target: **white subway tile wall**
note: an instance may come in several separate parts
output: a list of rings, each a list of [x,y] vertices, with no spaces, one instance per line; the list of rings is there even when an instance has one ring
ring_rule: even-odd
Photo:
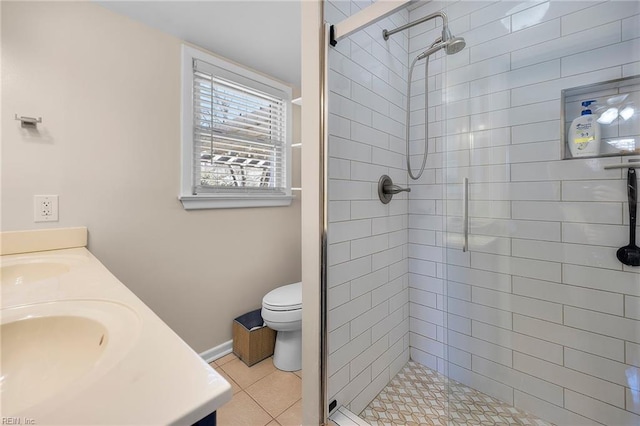
[[[382,39],[382,30],[408,23],[409,10],[403,10],[339,42],[329,53],[329,111],[329,157],[328,303],[329,399],[359,414],[404,366],[409,359],[409,321],[408,202],[406,194],[395,195],[391,204],[383,205],[377,196],[377,185],[381,175],[388,174],[397,185],[406,186],[404,127],[405,122],[408,34],[399,34],[387,42]],[[334,24],[369,5],[371,1],[326,1],[325,6],[325,20]],[[432,194],[425,188],[424,195],[442,199],[441,194]]]
[[[409,322],[411,358],[465,384],[559,425],[638,425],[640,419],[640,268],[622,267],[614,252],[628,242],[628,212],[625,171],[603,169],[604,165],[626,162],[627,158],[560,160],[560,90],[640,73],[640,1],[568,1],[459,1],[423,2],[410,8],[409,22],[441,9],[447,12],[452,33],[466,38],[467,47],[455,56],[434,55],[429,65],[429,170],[412,187],[408,209]],[[424,64],[414,71],[411,103],[413,153],[420,154],[424,129]],[[440,19],[409,30],[408,63],[439,36]],[[470,179],[470,251],[462,254],[462,178]],[[352,201],[361,194],[354,190]]]

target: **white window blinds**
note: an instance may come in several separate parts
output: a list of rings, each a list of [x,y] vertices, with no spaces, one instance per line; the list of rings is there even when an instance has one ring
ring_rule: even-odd
[[[193,190],[194,195],[208,193],[283,193],[287,190],[286,149],[286,121],[288,104],[284,92],[194,58],[193,63],[193,141],[194,145]]]

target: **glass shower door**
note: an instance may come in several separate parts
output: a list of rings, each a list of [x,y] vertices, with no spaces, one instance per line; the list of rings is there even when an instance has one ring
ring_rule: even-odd
[[[617,249],[629,243],[629,219],[626,170],[604,168],[627,162],[627,157],[588,158],[562,160],[560,90],[638,74],[636,64],[640,38],[620,28],[637,28],[640,3],[608,2],[598,5],[581,2],[499,2],[489,5],[464,1],[446,7],[452,28],[467,39],[467,56],[448,56],[442,72],[442,154],[444,275],[446,279],[446,336],[449,415],[454,422],[517,419],[538,424],[636,424],[640,422],[639,364],[640,318],[637,314],[640,280],[638,267],[623,265],[616,257]],[[620,135],[640,142],[640,122],[618,117]],[[620,99],[619,93],[602,91],[584,94],[583,101],[595,96],[601,103],[600,114]],[[610,30],[611,40],[596,47],[583,38],[597,27],[601,38]],[[596,65],[585,59],[593,55],[605,55],[612,60]],[[468,251],[463,251],[463,222],[468,222]],[[637,85],[628,89],[627,99],[640,99]],[[465,193],[464,178],[469,182]]]

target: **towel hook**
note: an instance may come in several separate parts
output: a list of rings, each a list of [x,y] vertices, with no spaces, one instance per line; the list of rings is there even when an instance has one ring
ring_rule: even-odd
[[[37,128],[37,124],[42,123],[42,117],[34,118],[36,117],[29,117],[23,116],[19,117],[16,113],[15,116],[15,120],[19,121],[21,122],[21,126],[22,128],[33,129]]]

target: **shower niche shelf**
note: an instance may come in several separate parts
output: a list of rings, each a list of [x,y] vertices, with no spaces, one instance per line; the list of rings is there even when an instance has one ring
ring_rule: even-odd
[[[608,157],[612,156],[635,155],[640,154],[640,75],[636,75],[619,79],[565,89],[561,90],[561,141],[563,149],[563,159]],[[581,115],[583,101],[595,101],[590,108],[600,127],[600,145],[598,154],[573,157],[570,148],[571,140],[569,132],[573,120]]]

